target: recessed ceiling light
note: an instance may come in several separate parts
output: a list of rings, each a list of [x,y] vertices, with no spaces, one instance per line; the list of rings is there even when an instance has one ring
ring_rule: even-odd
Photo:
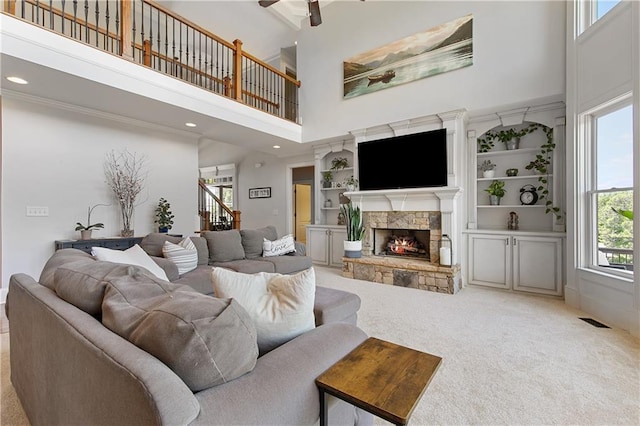
[[[191,122],[187,122],[186,124],[185,122],[185,126],[190,127],[194,127],[198,126],[196,124]]]
[[[16,76],[11,76],[7,77],[7,80],[17,84],[25,85],[28,84],[28,81]]]
[[[281,147],[278,145],[274,145],[273,147],[274,149],[278,149]]]

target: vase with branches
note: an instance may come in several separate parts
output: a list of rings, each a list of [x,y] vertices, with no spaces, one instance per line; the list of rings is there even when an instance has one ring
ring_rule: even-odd
[[[134,231],[132,227],[132,220],[134,211],[137,204],[136,202],[143,189],[146,178],[146,157],[135,153],[131,153],[126,149],[120,152],[111,151],[107,155],[104,165],[104,171],[108,185],[112,190],[121,209],[122,227],[121,236],[126,237],[134,236]]]

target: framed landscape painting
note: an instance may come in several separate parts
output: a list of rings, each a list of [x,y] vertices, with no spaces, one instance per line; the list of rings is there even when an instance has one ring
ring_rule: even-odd
[[[343,62],[344,94],[345,99],[373,92],[472,65],[473,61],[473,52],[472,33],[473,15],[471,14],[457,19],[386,45],[349,58]]]

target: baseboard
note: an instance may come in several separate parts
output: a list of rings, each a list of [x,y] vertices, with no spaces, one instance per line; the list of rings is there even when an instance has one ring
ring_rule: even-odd
[[[6,301],[6,300],[8,289],[2,288],[0,290],[0,304],[4,304]]]

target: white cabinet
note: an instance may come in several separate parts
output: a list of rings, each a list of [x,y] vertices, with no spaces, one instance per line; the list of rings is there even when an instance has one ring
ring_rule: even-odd
[[[338,267],[342,267],[342,258],[344,254],[344,248],[343,241],[346,240],[346,228],[342,226],[312,225],[307,225],[307,241],[306,243],[307,253],[312,259],[313,263]]]
[[[563,238],[555,236],[544,236],[525,233],[469,233],[468,238],[468,283],[511,290],[552,295],[562,295]]]

